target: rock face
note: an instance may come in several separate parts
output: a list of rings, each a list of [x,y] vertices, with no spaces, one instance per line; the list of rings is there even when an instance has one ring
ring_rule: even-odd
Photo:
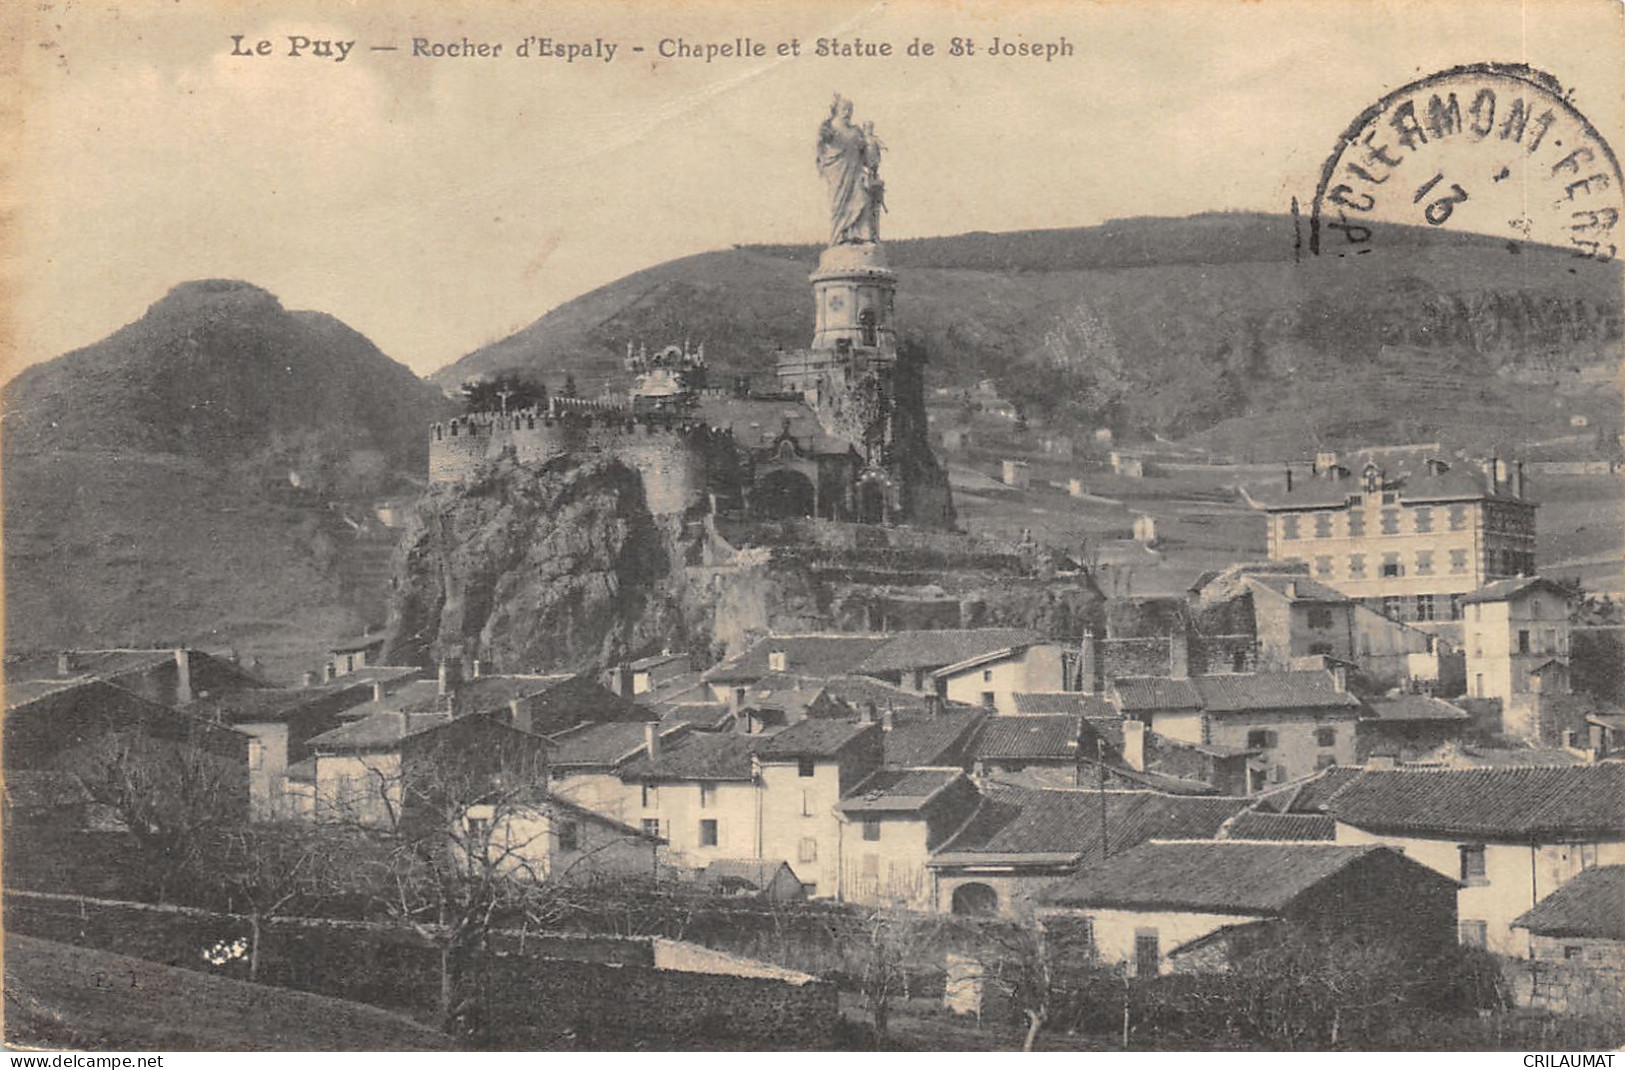
[[[571,453],[535,467],[498,460],[465,484],[433,486],[419,502],[394,558],[387,658],[398,665],[480,661],[494,671],[585,671],[666,648],[717,658],[740,649],[767,631],[855,631],[1021,625],[1064,636],[1099,626],[1103,597],[1089,580],[1041,580],[1021,558],[960,536],[808,521],[773,527],[779,537],[735,548],[710,526],[651,515],[639,473],[608,455]]]
[[[499,462],[465,485],[434,487],[421,499],[395,554],[388,659],[397,664],[428,664],[442,658],[480,658],[502,671],[573,669],[612,662],[630,653],[683,640],[682,614],[666,592],[681,550],[680,541],[650,515],[638,473],[610,457],[565,455],[536,468]]]

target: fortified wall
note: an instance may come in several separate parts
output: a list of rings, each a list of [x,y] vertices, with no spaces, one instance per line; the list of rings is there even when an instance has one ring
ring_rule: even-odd
[[[521,465],[539,465],[567,453],[597,452],[612,455],[640,473],[648,506],[653,515],[677,515],[704,501],[709,487],[707,471],[721,453],[732,452],[732,434],[667,415],[634,416],[622,410],[566,411],[528,409],[505,413],[472,413],[430,426],[429,477],[431,483],[458,483],[472,478],[482,466],[509,454]]]

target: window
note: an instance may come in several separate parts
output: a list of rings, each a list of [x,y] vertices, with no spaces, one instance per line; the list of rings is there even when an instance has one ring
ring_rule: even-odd
[[[563,821],[557,826],[559,850],[564,851],[573,851],[579,848],[579,825],[574,821]]]
[[[1332,515],[1328,513],[1314,515],[1315,533],[1315,538],[1330,538],[1332,534]]]
[[[1486,857],[1484,845],[1463,845],[1459,847],[1460,859],[1460,879],[1466,884],[1482,884],[1487,882],[1486,869]]]
[[[1331,576],[1333,572],[1331,555],[1317,555],[1315,558],[1315,575],[1323,577],[1327,577]]]
[[[1283,783],[1288,779],[1287,768],[1284,764],[1277,764],[1273,770],[1272,780],[1276,783]]]
[[[1574,960],[1581,959],[1583,955],[1583,947],[1574,945],[1565,945],[1563,951],[1563,956],[1565,960]]]
[[[814,760],[809,758],[800,758],[798,764],[798,776],[804,778],[810,778],[814,776],[816,772],[816,764]]]
[[[1315,764],[1316,771],[1320,771],[1337,765],[1337,761],[1334,755],[1330,754],[1322,754],[1317,756]]]
[[[1397,554],[1385,554],[1381,569],[1381,576],[1385,578],[1395,578],[1403,575],[1403,569],[1397,558]]]
[[[641,821],[642,831],[647,835],[653,837],[658,837],[661,835],[660,826],[660,822],[658,818],[646,818]]]
[[[1365,578],[1365,554],[1352,554],[1349,558],[1349,577],[1355,579]]]
[[[1460,594],[1451,594],[1449,597],[1449,619],[1454,620],[1458,620],[1462,619],[1462,603]]]
[[[1335,653],[1332,644],[1323,642],[1317,642],[1309,644],[1308,653],[1311,656],[1331,656]]]
[[[1381,600],[1381,611],[1383,615],[1393,619],[1399,619],[1401,610],[1400,611],[1401,599],[1397,596],[1384,596]]]
[[[470,842],[478,844],[488,840],[490,833],[490,821],[484,818],[471,818],[467,818],[467,825]]]
[[[983,671],[982,678],[984,682],[991,682],[993,678],[993,672],[990,668]]]
[[[699,839],[701,847],[714,847],[718,845],[719,839],[718,821],[714,819],[702,819],[699,824]]]
[[[1531,652],[1530,632],[1527,630],[1519,630],[1518,635],[1518,653],[1523,654],[1527,654]]]
[[[1320,727],[1315,730],[1316,745],[1320,747],[1333,747],[1336,743],[1336,729],[1329,727]]]
[[[1487,944],[1487,923],[1482,920],[1461,920],[1458,926],[1458,938],[1461,945],[1474,948],[1485,948]]]
[[[1418,507],[1413,512],[1415,531],[1419,533],[1430,533],[1433,529],[1432,509],[1427,507]]]
[[[865,820],[863,824],[862,837],[864,841],[874,842],[881,840],[881,823],[877,820]]]
[[[985,691],[981,693],[981,705],[985,708],[991,709],[995,707],[996,703],[996,697],[994,692],[990,691]]]
[[[658,808],[658,790],[657,786],[650,784],[643,784],[641,790],[643,808],[648,809]]]
[[[1386,536],[1399,534],[1399,511],[1395,509],[1383,509],[1380,514],[1381,533]]]
[[[1433,621],[1435,617],[1435,603],[1433,594],[1422,594],[1415,596],[1415,619],[1419,621]]]
[[[1150,928],[1141,928],[1135,930],[1135,975],[1141,978],[1154,978],[1160,973],[1160,946],[1158,929]]]
[[[1418,551],[1416,558],[1416,573],[1419,575],[1429,575],[1433,574],[1433,551]]]
[[[1276,745],[1277,736],[1274,731],[1262,729],[1252,729],[1247,733],[1247,748],[1252,749],[1263,749]]]
[[[1364,513],[1358,510],[1351,510],[1348,514],[1347,520],[1348,526],[1348,536],[1353,537],[1363,537],[1365,528]]]
[[[1314,629],[1326,629],[1333,626],[1333,613],[1330,607],[1322,606],[1309,607],[1307,614],[1308,626]]]
[[[1461,531],[1467,526],[1467,511],[1465,506],[1458,505],[1450,507],[1448,523],[1450,531]]]
[[[708,808],[713,804],[715,796],[715,785],[707,782],[700,782],[699,787],[699,808]]]
[[[1475,696],[1480,698],[1485,697],[1485,689],[1484,676],[1481,672],[1475,675]]]
[[[817,858],[817,842],[815,838],[808,837],[800,839],[798,847],[798,861],[804,863],[816,862]]]
[[[1449,552],[1450,562],[1450,572],[1454,574],[1459,574],[1467,572],[1467,551],[1463,549],[1454,549]]]
[[[1299,538],[1299,517],[1292,515],[1282,517],[1282,539],[1295,540]]]
[[[804,790],[801,793],[801,814],[804,816],[811,816],[813,812],[812,807],[811,792]]]

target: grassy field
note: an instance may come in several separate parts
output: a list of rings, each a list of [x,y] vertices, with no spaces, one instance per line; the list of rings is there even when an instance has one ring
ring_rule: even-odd
[[[10,934],[5,937],[5,1040],[9,1046],[54,1049],[150,1051],[450,1050],[453,1046],[449,1037],[404,1017],[355,1003],[215,977],[133,958]]]

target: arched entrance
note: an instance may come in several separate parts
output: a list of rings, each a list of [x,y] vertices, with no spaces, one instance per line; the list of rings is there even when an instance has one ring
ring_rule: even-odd
[[[982,883],[969,883],[956,886],[952,896],[951,913],[955,915],[984,916],[995,914],[998,910],[998,894],[992,887]]]
[[[883,486],[876,481],[863,481],[858,488],[858,517],[860,522],[868,524],[883,524],[886,519],[886,496]]]
[[[816,502],[815,486],[805,474],[791,470],[780,470],[769,473],[758,482],[751,496],[752,512],[759,517],[777,519],[813,516]]]

